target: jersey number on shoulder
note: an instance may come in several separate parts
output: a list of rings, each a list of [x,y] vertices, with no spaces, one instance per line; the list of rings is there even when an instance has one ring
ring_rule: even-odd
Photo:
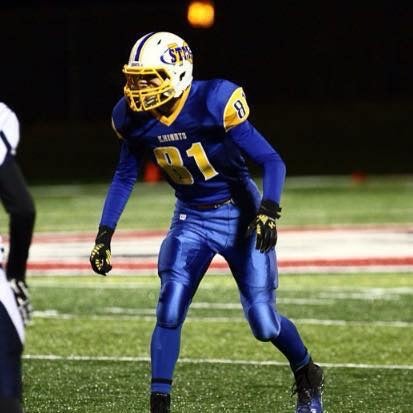
[[[170,146],[158,147],[154,149],[154,154],[158,164],[169,176],[175,183],[183,185],[190,185],[194,183],[194,179],[191,173],[184,165],[183,159],[180,152],[176,147]],[[209,180],[218,174],[209,161],[201,143],[197,142],[192,144],[192,146],[185,152],[186,156],[194,158],[194,160],[200,171],[206,180]]]

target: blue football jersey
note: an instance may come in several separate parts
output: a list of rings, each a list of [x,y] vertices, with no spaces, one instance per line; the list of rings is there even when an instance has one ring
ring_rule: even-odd
[[[279,155],[263,136],[258,132],[248,120],[250,110],[242,88],[232,82],[221,79],[194,81],[177,102],[170,116],[166,117],[156,110],[148,112],[134,112],[130,110],[125,98],[121,98],[114,108],[112,115],[112,126],[122,142],[119,162],[104,207],[101,223],[114,228],[127,201],[145,157],[149,157],[159,165],[170,185],[174,188],[176,197],[180,200],[192,204],[205,204],[216,203],[231,198],[248,197],[251,179],[245,157],[248,157],[263,168],[263,186],[264,198],[279,203],[285,177],[285,166]]]

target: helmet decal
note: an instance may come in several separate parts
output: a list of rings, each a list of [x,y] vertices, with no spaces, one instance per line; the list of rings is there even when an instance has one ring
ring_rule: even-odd
[[[191,50],[187,44],[184,44],[182,47],[172,43],[160,58],[163,63],[171,65],[180,64],[185,60],[192,62],[192,54]]]

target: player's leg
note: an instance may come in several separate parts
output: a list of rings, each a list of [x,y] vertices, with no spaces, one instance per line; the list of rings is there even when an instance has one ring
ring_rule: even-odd
[[[22,411],[20,402],[21,394],[21,363],[22,345],[12,321],[2,302],[0,302],[0,412],[8,412],[13,413]]]
[[[297,392],[299,397],[297,412],[303,413],[307,411],[298,409],[303,404],[300,399],[304,399],[303,395],[310,393],[311,397],[305,408],[315,407],[317,413],[322,412],[321,402],[322,370],[312,362],[311,357],[305,346],[297,329],[293,322],[278,312],[275,305],[275,292],[278,285],[278,277],[275,250],[262,254],[255,247],[255,241],[253,237],[242,243],[238,243],[237,247],[227,251],[226,256],[239,288],[241,301],[245,315],[256,338],[261,341],[270,341],[288,360],[295,377]]]
[[[179,355],[181,335],[181,329],[192,298],[199,284],[214,255],[213,251],[206,245],[202,227],[202,221],[196,216],[191,216],[190,211],[186,211],[185,219],[176,219],[161,246],[159,257],[158,269],[161,281],[161,288],[157,308],[157,321],[152,335],[151,346],[151,413],[161,413],[170,411],[170,395],[174,369]]]
[[[256,338],[261,341],[270,341],[287,357],[294,371],[309,362],[309,355],[293,323],[277,311],[275,304],[275,290],[278,285],[278,278],[275,252],[262,253],[255,249],[254,240],[247,240],[241,250],[232,250],[231,256],[226,255],[240,292],[240,296],[245,315]]]

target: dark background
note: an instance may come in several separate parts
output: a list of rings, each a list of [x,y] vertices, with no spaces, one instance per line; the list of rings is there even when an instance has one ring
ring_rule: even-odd
[[[18,157],[29,182],[81,181],[108,180],[117,161],[118,143],[109,123],[112,107],[121,96],[124,81],[121,70],[135,41],[147,32],[162,30],[175,32],[188,42],[194,54],[194,76],[198,78],[224,77],[243,86],[251,108],[250,119],[278,150],[286,162],[288,175],[365,173],[370,174],[413,174],[413,7],[402,1],[375,2],[313,1],[215,1],[216,21],[212,29],[193,29],[186,22],[187,1],[2,1],[0,7],[1,65],[0,100],[9,104],[20,117],[22,137]]]

